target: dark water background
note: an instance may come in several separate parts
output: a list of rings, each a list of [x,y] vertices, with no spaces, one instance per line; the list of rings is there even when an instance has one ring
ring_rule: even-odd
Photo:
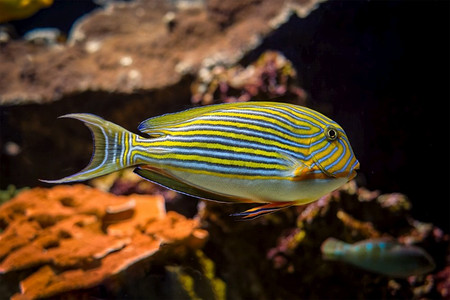
[[[450,164],[449,83],[450,55],[449,42],[449,1],[332,1],[322,4],[305,19],[293,17],[262,44],[243,59],[244,64],[253,61],[266,49],[280,50],[296,66],[301,86],[309,93],[311,106],[326,114],[342,125],[347,132],[361,165],[358,181],[369,189],[380,189],[383,193],[392,192],[405,193],[413,203],[413,216],[420,220],[432,222],[449,232],[450,207],[449,170]],[[54,5],[25,20],[13,22],[20,36],[34,27],[57,27],[66,33],[77,18],[98,6],[89,1],[55,1]],[[10,182],[19,186],[31,181],[9,182],[4,176],[0,183],[2,189]]]

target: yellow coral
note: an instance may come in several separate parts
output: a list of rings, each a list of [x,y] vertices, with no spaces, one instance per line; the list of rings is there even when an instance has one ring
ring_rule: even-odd
[[[197,250],[196,255],[201,265],[206,278],[210,280],[215,297],[215,300],[222,300],[226,299],[226,288],[225,284],[221,279],[216,277],[215,274],[215,269],[214,262],[205,255],[201,250]]]
[[[12,20],[23,19],[29,17],[35,13],[42,8],[52,5],[53,0],[0,0],[0,23],[8,22]]]
[[[179,281],[183,288],[188,294],[189,295],[189,299],[196,300],[200,300],[202,299],[198,297],[194,290],[194,279],[190,276],[186,274],[183,272],[179,271],[178,273],[178,277]]]
[[[300,230],[294,235],[292,240],[291,242],[291,246],[295,246],[294,245],[296,246],[292,248],[294,248],[303,241],[306,236],[306,231],[304,230]]]

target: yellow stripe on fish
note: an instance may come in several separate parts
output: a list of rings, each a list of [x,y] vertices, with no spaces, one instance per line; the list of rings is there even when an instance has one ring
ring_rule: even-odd
[[[290,206],[309,203],[340,186],[354,177],[359,166],[344,130],[334,121],[314,110],[291,104],[271,102],[243,102],[206,106],[151,118],[141,123],[138,129],[151,137],[147,138],[132,133],[117,125],[90,114],[70,114],[62,117],[79,119],[89,127],[93,134],[95,143],[93,157],[89,165],[79,173],[57,180],[45,182],[58,183],[86,180],[132,166],[137,166],[135,172],[149,180],[183,193],[212,200],[238,202],[269,203],[261,207],[237,214],[247,219]]]

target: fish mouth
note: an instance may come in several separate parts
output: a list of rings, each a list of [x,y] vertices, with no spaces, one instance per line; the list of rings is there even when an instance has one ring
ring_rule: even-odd
[[[334,174],[325,169],[314,156],[313,159],[313,160],[315,163],[323,173],[329,177],[336,178],[338,178],[347,177],[349,181],[355,178],[357,174],[356,169],[357,171],[360,167],[360,164],[358,160],[356,160],[356,164],[354,167],[347,171],[341,172],[337,174]]]
[[[358,160],[357,163],[353,169],[351,171],[349,177],[349,181],[355,178],[357,174],[356,170],[359,170],[360,166],[360,164]]]

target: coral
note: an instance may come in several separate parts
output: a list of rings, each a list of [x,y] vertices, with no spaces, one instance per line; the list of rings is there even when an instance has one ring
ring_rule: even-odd
[[[355,233],[359,233],[364,236],[371,237],[376,238],[374,237],[378,237],[381,235],[378,231],[374,229],[373,225],[369,222],[362,222],[357,220],[348,214],[341,210],[339,210],[336,214],[336,216],[340,221],[344,223],[345,226],[352,229]]]
[[[447,266],[446,268],[435,275],[436,285],[436,287],[439,293],[442,297],[442,298],[447,299],[450,297],[450,266]]]
[[[228,215],[243,208],[206,202],[199,214],[204,228],[208,228],[211,236],[203,251],[215,262],[222,262],[216,266],[227,285],[227,295],[231,297],[267,299],[340,298],[433,298],[444,296],[448,287],[448,272],[443,271],[447,263],[449,236],[432,224],[415,221],[410,214],[410,203],[404,194],[385,194],[360,188],[352,181],[337,190],[306,206],[294,207],[247,222],[238,222]],[[416,244],[428,251],[436,262],[436,267],[431,274],[423,276],[413,276],[406,280],[394,279],[357,269],[344,263],[325,261],[320,253],[320,245],[327,237],[333,237],[352,243],[365,239],[380,237],[390,237],[407,244]],[[345,289],[341,286],[345,282]]]
[[[215,277],[214,263],[209,259],[205,255],[200,249],[195,252],[197,263],[194,268],[172,267],[167,268],[167,271],[173,274],[176,278],[177,283],[173,286],[179,286],[184,292],[187,299],[206,299],[225,300],[226,298],[225,283],[220,279]],[[174,297],[171,299],[177,299],[181,297]]]
[[[214,100],[219,100],[223,102],[237,102],[247,101],[251,99],[270,99],[284,97],[291,100],[296,100],[304,105],[306,98],[306,92],[299,87],[293,84],[296,80],[296,72],[291,63],[281,53],[273,51],[267,51],[261,55],[257,61],[244,68],[243,66],[238,65],[228,68],[222,65],[214,65],[209,67],[203,67],[198,73],[198,77],[192,86],[192,103],[212,104]]]
[[[12,298],[21,299],[30,299],[43,298],[91,288],[110,282],[116,281],[119,275],[131,267],[148,265],[155,259],[160,260],[164,257],[180,257],[188,251],[202,248],[208,236],[207,232],[198,228],[198,222],[184,217],[174,212],[165,212],[163,196],[145,195],[116,196],[82,185],[58,186],[51,189],[35,188],[21,193],[13,199],[0,207],[0,223],[3,230],[0,236],[0,273],[4,276],[20,272],[27,275],[20,283],[20,292]]]
[[[187,7],[175,4],[179,1],[137,0],[130,3],[113,1],[106,7],[95,11],[77,21],[74,25],[67,44],[50,49],[44,45],[40,47],[22,42],[11,41],[5,44],[0,54],[2,81],[9,84],[0,84],[0,104],[43,102],[49,102],[70,94],[91,91],[99,91],[123,93],[132,93],[138,91],[149,91],[178,84],[187,75],[195,75],[203,65],[210,66],[215,64],[232,65],[261,43],[262,39],[288,20],[293,13],[303,18],[317,6],[318,0],[286,0],[274,2],[269,0],[260,1],[256,6],[253,1],[239,1],[238,5],[231,1],[219,1],[211,0],[202,5]]]
[[[165,212],[162,195],[139,195],[117,196],[81,185],[55,187],[51,189],[36,188],[23,192],[0,207],[0,224],[3,231],[0,237],[0,258],[1,282],[21,289],[7,291],[6,295],[15,293],[12,299],[34,299],[55,296],[117,298],[125,297],[138,298],[200,299],[251,298],[265,299],[280,298],[297,299],[306,297],[327,298],[395,298],[448,297],[448,249],[449,236],[432,224],[416,221],[410,215],[410,206],[406,196],[399,194],[382,194],[358,188],[354,181],[306,206],[293,207],[250,221],[239,221],[229,215],[249,204],[230,205],[203,201],[196,219],[188,219],[172,211]],[[363,239],[388,236],[403,243],[420,245],[432,255],[437,266],[433,273],[423,276],[412,276],[407,279],[394,279],[357,269],[340,262],[323,261],[320,251],[320,244],[330,236],[352,243]],[[119,179],[140,184],[128,175],[124,174],[114,180],[107,179],[108,184],[96,183],[110,190]],[[342,290],[336,283],[337,273],[339,280],[346,281],[346,289]],[[0,285],[0,290],[5,292],[5,286]]]
[[[163,196],[165,200],[166,209],[178,212],[183,215],[190,217],[194,216],[197,211],[197,207],[198,199],[196,198],[186,199],[186,196],[169,189],[163,187],[150,181],[146,180],[134,173],[132,169],[125,169],[114,173],[91,180],[90,184],[99,189],[117,195],[129,195],[134,193],[139,194],[155,194]]]

